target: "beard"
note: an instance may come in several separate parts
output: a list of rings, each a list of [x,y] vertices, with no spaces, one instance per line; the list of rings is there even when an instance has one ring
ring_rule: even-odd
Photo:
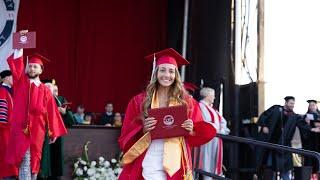
[[[30,80],[31,79],[35,79],[39,77],[39,74],[31,75],[29,73],[27,74]]]

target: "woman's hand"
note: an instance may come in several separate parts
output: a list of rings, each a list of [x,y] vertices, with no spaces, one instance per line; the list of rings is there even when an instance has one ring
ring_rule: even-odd
[[[146,133],[154,129],[157,122],[158,121],[154,119],[156,118],[150,117],[149,117],[145,119],[143,123],[143,133]]]
[[[184,123],[180,126],[190,132],[193,132],[193,127],[194,129],[193,122],[191,119],[187,119],[189,120],[184,121]]]

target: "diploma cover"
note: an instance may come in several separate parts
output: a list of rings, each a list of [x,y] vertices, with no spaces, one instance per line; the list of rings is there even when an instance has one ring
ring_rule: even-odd
[[[154,139],[161,139],[174,137],[185,136],[189,134],[189,132],[185,129],[181,127],[181,124],[188,119],[187,112],[187,107],[184,105],[177,105],[179,106],[174,106],[159,108],[149,109],[148,112],[148,117],[154,117],[157,121],[155,127],[151,132],[151,138]]]

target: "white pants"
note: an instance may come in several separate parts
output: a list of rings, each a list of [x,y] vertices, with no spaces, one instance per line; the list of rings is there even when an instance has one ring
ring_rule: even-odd
[[[142,175],[145,180],[165,180],[167,179],[166,174],[163,168],[163,152],[164,140],[162,139],[158,139],[156,140],[152,140],[152,141],[149,147],[142,163],[142,169],[143,167]]]

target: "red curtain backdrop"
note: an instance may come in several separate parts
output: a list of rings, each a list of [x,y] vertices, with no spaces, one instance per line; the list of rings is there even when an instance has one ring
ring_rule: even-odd
[[[34,52],[39,52],[51,59],[51,62],[45,66],[45,71],[41,78],[55,78],[59,87],[59,94],[65,96],[69,101],[73,102],[73,107],[81,103],[85,105],[87,111],[96,112],[103,112],[105,103],[108,101],[113,102],[116,111],[124,112],[129,99],[134,95],[142,91],[150,78],[151,68],[151,64],[146,63],[142,57],[154,51],[165,48],[166,42],[167,16],[167,1],[163,0],[94,0],[90,1],[80,0],[21,0],[19,9],[17,30],[26,29],[37,32],[37,49],[33,50],[25,50],[25,55]]]

